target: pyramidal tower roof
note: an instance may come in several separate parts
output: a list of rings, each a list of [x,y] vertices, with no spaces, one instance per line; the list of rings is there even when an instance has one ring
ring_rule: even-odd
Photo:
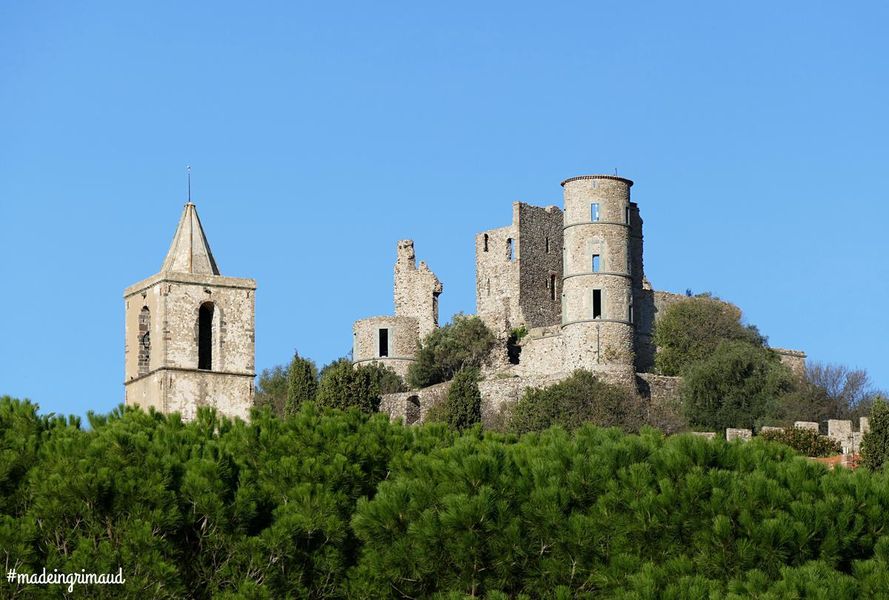
[[[194,204],[189,201],[185,206],[174,237],[161,269],[162,272],[175,272],[212,275],[221,275],[209,246]]]

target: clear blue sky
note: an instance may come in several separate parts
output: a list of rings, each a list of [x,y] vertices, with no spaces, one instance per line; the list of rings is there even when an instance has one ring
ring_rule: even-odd
[[[563,177],[616,170],[637,182],[632,191],[645,219],[646,272],[656,289],[709,291],[738,304],[775,346],[805,349],[813,359],[868,369],[876,385],[887,389],[889,154],[889,9],[880,2],[855,3],[854,10],[828,2],[660,3],[316,2],[310,3],[34,2],[0,3],[0,218],[3,246],[0,268],[0,393],[32,398],[47,412],[108,411],[123,400],[123,288],[159,270],[185,201],[185,165],[192,164],[194,197],[222,274],[257,279],[257,365],[260,369],[287,361],[295,348],[322,364],[350,351],[352,321],[392,311],[392,273],[396,240],[409,237],[444,284],[440,316],[474,311],[473,234],[509,223],[513,201],[560,205]]]

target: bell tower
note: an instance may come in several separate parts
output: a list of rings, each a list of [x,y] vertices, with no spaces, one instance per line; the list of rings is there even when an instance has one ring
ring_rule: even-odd
[[[163,413],[179,412],[185,420],[193,419],[199,406],[211,406],[227,416],[247,419],[253,402],[255,340],[254,317],[256,284],[254,280],[222,276],[210,249],[194,204],[189,201],[185,206],[171,245],[160,272],[127,288],[124,293],[125,311],[125,403],[132,406],[153,407]]]

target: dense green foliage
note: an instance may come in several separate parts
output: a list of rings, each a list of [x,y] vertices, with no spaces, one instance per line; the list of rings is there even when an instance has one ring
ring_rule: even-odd
[[[91,430],[82,430],[76,420],[37,416],[34,405],[5,398],[0,400],[0,547],[4,563],[23,572],[58,571],[125,572],[125,586],[80,587],[74,597],[107,598],[393,598],[461,594],[490,597],[615,597],[619,598],[786,597],[856,598],[880,596],[889,586],[889,473],[827,469],[796,456],[788,447],[756,440],[738,445],[688,436],[665,437],[649,429],[639,436],[585,426],[572,435],[558,429],[518,437],[470,431],[461,436],[442,426],[407,427],[358,411],[323,411],[310,402],[285,419],[257,410],[250,423],[226,420],[203,408],[194,422],[184,424],[176,417],[125,409],[90,418]],[[59,586],[16,587],[0,580],[0,597],[58,598]]]
[[[779,430],[773,430],[763,431],[758,434],[763,440],[779,442],[791,447],[805,456],[812,457],[824,457],[839,454],[842,449],[840,443],[809,429],[794,427],[787,427]]]
[[[314,362],[295,354],[288,367],[279,366],[263,371],[259,378],[256,389],[256,407],[267,408],[275,415],[282,416],[293,414],[305,403],[317,401],[324,406],[339,408],[357,407],[367,412],[377,411],[382,394],[401,392],[407,389],[402,380],[391,368],[375,363],[354,368],[349,358],[340,358],[324,366],[319,373]]]
[[[467,316],[457,314],[451,322],[437,329],[425,337],[417,353],[415,362],[411,364],[407,377],[408,384],[414,388],[421,388],[452,379],[457,372],[465,368],[480,368],[495,345],[497,339],[478,316]]]
[[[318,404],[325,407],[344,409],[354,407],[366,412],[374,412],[378,410],[382,394],[403,391],[403,383],[396,373],[389,368],[376,363],[354,367],[349,359],[344,358],[327,365],[322,371],[320,381],[315,399]]]
[[[568,378],[554,385],[544,388],[533,388],[526,390],[523,396],[509,411],[508,429],[516,433],[541,431],[555,425],[571,431],[585,424],[619,427],[626,431],[636,431],[644,419],[641,400],[634,394],[623,388],[600,381],[588,371],[577,370]]]
[[[254,404],[258,407],[267,408],[275,414],[283,415],[287,397],[288,385],[288,373],[289,365],[278,365],[269,369],[265,369],[258,375],[255,390]]]
[[[481,422],[481,397],[477,383],[479,374],[476,369],[463,369],[456,374],[448,390],[444,402],[440,403],[440,410],[436,419],[443,421],[450,427],[460,431],[470,428]]]
[[[694,365],[709,357],[723,341],[740,341],[756,346],[763,346],[764,340],[755,327],[741,323],[741,311],[735,306],[708,295],[701,295],[681,300],[667,307],[657,320],[654,335],[654,342],[658,349],[655,359],[656,367],[661,374],[674,376],[683,375]]]
[[[288,379],[287,396],[284,409],[285,414],[293,414],[301,404],[314,400],[318,387],[318,371],[314,362],[295,354],[288,368]]]
[[[879,397],[873,403],[870,419],[870,431],[864,435],[861,448],[861,465],[873,470],[882,469],[889,458],[889,403]]]
[[[718,430],[733,427],[753,428],[776,411],[780,398],[792,390],[794,384],[792,374],[780,361],[776,354],[769,349],[739,341],[722,341],[709,357],[691,366],[684,379],[681,389],[686,415],[691,425]]]

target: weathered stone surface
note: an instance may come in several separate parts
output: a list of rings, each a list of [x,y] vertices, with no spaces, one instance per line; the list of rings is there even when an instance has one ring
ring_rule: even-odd
[[[418,323],[415,317],[382,316],[356,321],[353,327],[353,363],[357,365],[378,362],[392,369],[402,377],[406,376],[410,364],[414,362],[419,342]],[[381,330],[385,330],[388,340],[387,349],[381,348]]]
[[[748,429],[740,428],[726,428],[726,441],[732,441],[738,439],[743,441],[747,441],[752,439],[752,430]]]
[[[711,440],[716,438],[716,432],[688,432],[692,435],[706,438]]]
[[[560,312],[560,297],[562,282],[562,212],[554,206],[539,207],[517,202],[513,204],[513,225],[479,233],[476,237],[476,293],[477,313],[496,335],[506,334],[510,329],[522,326],[533,328],[558,324]]]
[[[863,434],[870,433],[870,428],[869,417],[860,417],[859,422],[859,431]]]
[[[758,432],[760,434],[771,432],[779,432],[783,431],[783,427],[765,426],[761,426]]]
[[[779,348],[772,348],[779,356],[782,363],[788,367],[797,378],[802,378],[805,374],[805,363],[806,355],[803,351]]]
[[[794,424],[794,428],[807,429],[817,432],[819,431],[819,423],[815,422],[796,421]]]
[[[397,247],[397,259],[394,271],[394,303],[396,316],[416,319],[420,340],[438,327],[438,298],[443,290],[443,286],[435,275],[424,262],[420,262],[419,267],[417,267],[413,240],[400,240]]]
[[[410,364],[414,362],[421,339],[438,328],[438,298],[443,289],[442,284],[423,261],[417,267],[413,240],[400,240],[397,245],[397,258],[394,270],[394,296],[395,316],[380,316],[356,321],[353,326],[353,361],[355,365],[377,362],[391,368],[403,378],[407,375]],[[388,344],[381,344],[382,335],[388,340]]]

